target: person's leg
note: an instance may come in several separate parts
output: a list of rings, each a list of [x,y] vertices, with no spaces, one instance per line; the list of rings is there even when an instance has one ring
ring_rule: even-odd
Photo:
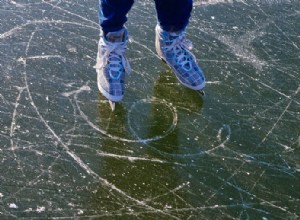
[[[95,68],[96,68],[98,89],[110,102],[112,109],[114,109],[114,102],[119,102],[123,98],[125,90],[125,73],[130,74],[130,66],[125,56],[126,46],[128,39],[127,29],[123,26],[127,20],[127,14],[132,6],[134,1],[135,0],[100,0],[99,13],[99,22],[101,27],[99,44],[98,45],[97,62]]]
[[[124,25],[127,20],[127,14],[131,8],[134,2],[134,0],[99,0],[99,23],[103,32],[105,33],[118,31],[122,29]]]
[[[165,31],[169,31],[174,32],[183,30],[188,24],[192,9],[193,4],[193,0],[155,0],[155,4],[157,13],[158,22],[161,28]]]

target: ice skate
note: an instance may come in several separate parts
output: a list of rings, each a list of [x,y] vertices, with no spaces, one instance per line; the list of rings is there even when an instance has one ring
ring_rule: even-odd
[[[156,50],[161,59],[168,64],[175,74],[180,83],[189,88],[197,91],[204,96],[205,78],[202,70],[197,63],[195,56],[191,52],[192,46],[191,42],[186,40],[184,31],[174,32],[169,32],[162,30],[158,24],[156,27]]]
[[[130,73],[130,66],[125,56],[126,46],[128,38],[127,30],[124,28],[119,31],[115,32],[110,32],[105,35],[102,31],[100,37],[98,47],[97,60],[95,68],[97,73],[97,83],[99,91],[108,99],[111,109],[114,110],[115,108],[115,103],[121,101],[124,95],[125,87],[125,75]]]
[[[203,90],[197,90],[198,92],[201,96],[205,96],[205,91]]]
[[[109,103],[112,110],[113,112],[115,109],[115,102],[114,102],[110,100],[109,99]]]

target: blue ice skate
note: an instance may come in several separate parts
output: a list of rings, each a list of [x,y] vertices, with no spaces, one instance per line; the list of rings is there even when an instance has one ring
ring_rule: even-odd
[[[192,46],[191,42],[186,40],[184,31],[174,32],[169,32],[162,30],[158,24],[156,27],[156,50],[161,59],[167,63],[171,67],[180,83],[189,88],[195,90],[199,91],[200,94],[205,95],[203,90],[205,86],[205,77],[202,70],[197,63],[195,56],[191,52]]]

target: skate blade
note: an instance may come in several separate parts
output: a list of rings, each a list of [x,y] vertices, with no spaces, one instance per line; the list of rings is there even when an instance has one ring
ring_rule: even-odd
[[[198,90],[198,93],[203,96],[205,96],[205,94],[204,90]]]
[[[109,100],[109,103],[112,110],[113,112],[115,109],[115,102]]]
[[[166,60],[162,58],[160,58],[163,63],[167,64]]]

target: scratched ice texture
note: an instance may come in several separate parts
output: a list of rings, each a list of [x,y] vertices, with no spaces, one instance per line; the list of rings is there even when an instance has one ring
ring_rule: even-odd
[[[299,219],[300,213],[300,7],[299,0],[239,0],[235,1],[215,0],[196,1],[186,36],[193,42],[193,50],[207,77],[206,96],[202,98],[198,94],[179,85],[171,70],[159,60],[155,52],[154,41],[154,31],[156,20],[153,0],[137,0],[129,15],[127,26],[130,36],[127,55],[133,70],[127,78],[127,89],[122,103],[117,105],[115,112],[111,112],[108,102],[98,93],[96,81],[95,62],[99,32],[97,0],[0,0],[0,219],[214,219]]]

